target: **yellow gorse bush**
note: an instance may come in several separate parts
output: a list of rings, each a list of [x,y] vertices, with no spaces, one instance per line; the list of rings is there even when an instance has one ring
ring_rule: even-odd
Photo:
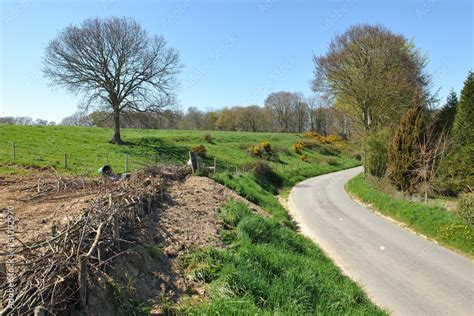
[[[321,135],[315,132],[305,132],[303,135],[304,137],[319,141],[320,142],[326,144],[330,144],[336,142],[340,140],[336,135],[331,134],[327,136]]]
[[[304,141],[300,140],[296,142],[297,143],[292,144],[292,150],[297,153],[301,153],[304,149],[305,148],[305,144]]]

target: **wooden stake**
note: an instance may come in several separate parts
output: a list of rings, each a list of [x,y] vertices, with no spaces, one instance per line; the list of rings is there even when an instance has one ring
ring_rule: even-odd
[[[128,153],[125,153],[125,172],[128,172]]]
[[[79,287],[80,309],[84,311],[85,310],[87,309],[87,302],[88,282],[87,278],[88,274],[87,268],[88,260],[88,256],[85,256],[81,258],[79,265]]]

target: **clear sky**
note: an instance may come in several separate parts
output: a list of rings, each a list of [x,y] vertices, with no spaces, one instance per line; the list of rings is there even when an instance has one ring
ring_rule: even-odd
[[[1,92],[0,116],[27,116],[57,121],[75,112],[80,98],[50,86],[42,76],[42,59],[46,45],[59,31],[70,24],[77,24],[90,17],[128,16],[137,19],[150,33],[163,35],[170,45],[179,51],[184,68],[180,76],[181,85],[178,95],[182,109],[195,106],[204,110],[236,105],[263,104],[265,97],[271,92],[283,90],[301,92],[308,96],[311,92],[309,85],[313,72],[312,54],[324,54],[331,38],[337,33],[343,32],[351,25],[361,23],[380,23],[410,39],[431,59],[428,70],[433,75],[435,87],[440,89],[439,95],[443,100],[452,87],[458,94],[469,69],[473,69],[473,5],[471,0],[370,1],[356,0],[328,1],[252,0],[214,1],[142,1],[98,0],[68,1],[1,0],[0,80]]]

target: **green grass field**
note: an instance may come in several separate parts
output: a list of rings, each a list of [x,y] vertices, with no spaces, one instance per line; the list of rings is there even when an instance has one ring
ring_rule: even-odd
[[[312,175],[311,170],[327,163],[327,157],[335,158],[335,164],[347,163],[348,158],[341,156],[334,156],[330,153],[322,154],[318,151],[304,151],[309,158],[309,162],[302,162],[299,155],[290,151],[291,145],[302,137],[296,134],[212,131],[211,132],[195,131],[146,130],[122,129],[123,139],[131,144],[124,146],[117,146],[108,142],[112,134],[112,129],[89,127],[41,126],[26,126],[0,125],[0,162],[3,172],[13,172],[8,166],[14,165],[25,166],[51,166],[59,170],[64,170],[64,154],[67,153],[68,163],[67,171],[81,173],[95,173],[100,166],[106,163],[110,164],[116,172],[125,172],[125,153],[128,153],[129,170],[133,170],[147,164],[156,162],[174,164],[187,162],[188,152],[192,147],[202,144],[207,148],[207,163],[213,163],[213,158],[217,158],[218,170],[228,169],[233,171],[236,166],[243,166],[257,160],[246,153],[248,147],[265,140],[269,141],[278,154],[280,160],[273,164],[279,171],[290,174],[290,170],[299,169],[307,175]],[[211,143],[207,143],[204,139],[204,134],[210,134],[215,140]],[[298,172],[290,177],[303,179],[305,177]],[[13,142],[16,147],[16,160],[13,159]]]
[[[465,223],[461,217],[454,213],[449,211],[442,207],[422,204],[405,200],[400,198],[395,198],[377,190],[361,174],[350,180],[345,187],[347,191],[366,203],[370,203],[376,210],[401,222],[413,229],[449,248],[457,250],[472,256],[474,255],[474,227]]]

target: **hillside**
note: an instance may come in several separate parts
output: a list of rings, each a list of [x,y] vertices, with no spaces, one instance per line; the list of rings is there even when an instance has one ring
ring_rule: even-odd
[[[38,167],[51,166],[56,169],[84,173],[95,173],[102,164],[109,163],[117,173],[125,171],[125,156],[127,152],[129,170],[133,170],[147,164],[157,163],[174,164],[182,164],[186,162],[188,157],[188,152],[193,146],[204,145],[207,150],[206,161],[213,164],[213,158],[217,159],[218,171],[227,170],[234,171],[236,166],[241,167],[258,160],[248,155],[248,148],[265,140],[269,141],[278,155],[278,162],[272,163],[279,171],[288,171],[295,168],[304,169],[310,172],[319,165],[331,163],[335,165],[345,163],[349,160],[331,147],[322,147],[317,150],[305,150],[304,154],[308,156],[308,162],[301,162],[300,155],[291,151],[291,145],[302,138],[301,134],[212,131],[154,130],[123,129],[122,133],[125,141],[130,144],[123,146],[117,146],[108,142],[112,133],[110,129],[91,127],[45,126],[28,126],[0,125],[0,162],[3,166],[15,164],[22,166],[33,166]],[[210,144],[203,138],[206,134],[211,135],[213,139]],[[64,153],[67,153],[67,168],[64,168]],[[13,159],[13,142],[15,146],[15,159]],[[332,157],[336,160],[327,160]]]
[[[24,127],[2,125],[0,129],[0,160],[4,189],[1,196],[5,203],[16,203],[16,196],[30,192],[35,196],[29,207],[18,205],[18,223],[35,240],[41,241],[41,232],[48,232],[52,223],[60,230],[74,217],[84,216],[96,199],[91,197],[107,188],[94,177],[84,183],[84,178],[70,177],[76,173],[97,175],[97,168],[105,163],[111,164],[117,172],[124,171],[124,154],[128,153],[130,171],[155,162],[170,164],[185,164],[190,148],[202,144],[208,149],[203,161],[212,164],[215,157],[218,162],[218,171],[207,175],[246,198],[250,203],[206,178],[192,177],[183,182],[165,186],[166,202],[158,206],[160,221],[156,224],[145,217],[139,221],[153,224],[145,231],[161,231],[133,238],[139,247],[128,250],[129,256],[116,258],[105,271],[113,277],[105,284],[94,281],[91,290],[99,293],[96,301],[91,302],[93,308],[100,306],[102,298],[107,310],[112,304],[124,310],[145,314],[152,309],[164,311],[168,309],[176,313],[229,312],[244,310],[249,313],[285,311],[290,312],[312,312],[316,310],[331,312],[381,312],[366,297],[357,285],[341,275],[337,268],[322,254],[319,248],[297,234],[294,225],[275,196],[301,179],[358,165],[359,161],[349,157],[351,150],[343,142],[314,145],[297,153],[292,150],[293,144],[305,138],[301,135],[286,134],[224,132],[209,132],[213,138],[210,144],[203,139],[207,132],[123,130],[128,146],[109,145],[110,130],[94,128],[58,127]],[[247,148],[266,140],[271,143],[275,156],[268,169],[256,162],[265,160],[251,157]],[[113,190],[133,187],[136,192],[159,190],[162,179],[147,185],[149,177],[131,183],[125,182]],[[306,291],[282,273],[278,282],[270,275],[283,270],[288,263],[288,273],[294,276],[301,275]],[[274,257],[276,261],[254,266],[242,264],[251,251],[255,260]],[[260,289],[252,288],[255,284],[248,278],[254,269],[260,276]],[[42,191],[37,193],[36,187],[41,189],[48,188],[51,199],[44,199]],[[146,285],[151,275],[159,273],[155,285]],[[62,154],[68,153],[68,168],[63,167]],[[109,302],[107,286],[111,286],[112,295],[117,301]],[[21,211],[31,209],[32,213],[42,210],[40,217]],[[69,204],[73,207],[65,217],[63,207]],[[228,198],[250,205],[251,212],[242,204],[236,204]],[[231,270],[233,275],[240,275],[243,279],[229,280]],[[12,159],[13,141],[16,148],[16,160]],[[233,293],[232,297],[221,294],[224,289]],[[41,229],[27,230],[28,226],[37,227],[39,222]],[[177,280],[176,284],[168,282],[168,277]],[[283,293],[289,293],[291,297],[285,300]],[[318,285],[318,280],[324,280],[325,285]],[[38,194],[43,199],[39,202],[35,199]],[[60,191],[55,190],[55,182],[59,185]],[[301,161],[301,155],[306,155],[306,161]],[[57,170],[47,171],[50,165]],[[29,203],[29,197],[20,203]],[[199,233],[203,227],[207,234]],[[138,196],[138,200],[150,198]],[[159,265],[165,261],[165,269]],[[184,302],[179,298],[184,293]]]

